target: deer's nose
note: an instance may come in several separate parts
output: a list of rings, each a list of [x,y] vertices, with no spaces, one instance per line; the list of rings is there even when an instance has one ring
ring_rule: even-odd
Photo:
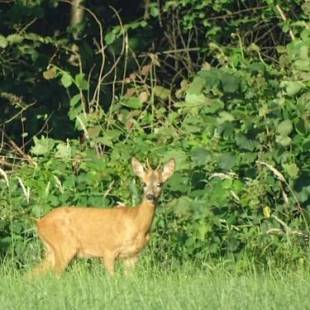
[[[148,200],[154,200],[155,199],[155,195],[151,194],[147,194],[146,197]]]

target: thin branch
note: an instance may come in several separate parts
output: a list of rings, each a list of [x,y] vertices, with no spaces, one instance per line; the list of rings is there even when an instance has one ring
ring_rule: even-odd
[[[5,139],[8,140],[8,143],[10,146],[15,152],[15,153],[19,155],[25,160],[29,163],[33,165],[36,165],[36,162],[32,159],[30,155],[27,154],[11,139],[10,138],[3,130],[4,129],[0,129],[0,130],[4,135]]]
[[[276,8],[277,10],[280,15],[281,19],[285,22],[287,21],[287,19],[282,9],[278,3],[276,6]],[[289,33],[292,40],[295,40],[295,37],[292,31],[293,30],[289,30]]]
[[[280,172],[275,168],[269,164],[265,162],[261,161],[256,161],[256,163],[262,165],[266,167],[271,171],[272,171],[275,176],[282,182],[286,185],[288,189],[291,193],[296,203],[298,209],[300,213],[303,213],[303,210],[300,204],[296,195],[291,187],[286,180],[282,173]]]
[[[214,20],[221,19],[232,18],[236,15],[240,15],[240,14],[249,12],[258,10],[262,10],[268,8],[269,6],[267,5],[265,6],[260,6],[252,8],[249,8],[233,12],[224,15],[212,17],[208,18],[208,20]]]
[[[308,238],[309,236],[309,234],[307,234],[301,231],[296,230],[292,230],[286,223],[275,215],[271,215],[271,217],[275,219],[283,228],[283,229],[276,228],[272,228],[268,229],[267,234],[278,235],[285,235],[283,234],[290,235],[296,235]]]
[[[17,113],[9,119],[0,124],[0,126],[6,125],[7,124],[11,122],[15,119],[19,117],[23,112],[32,106],[36,104],[36,102],[34,102],[28,105],[29,106],[24,107]]]
[[[97,85],[92,98],[90,102],[89,101],[89,106],[90,106],[95,102],[98,104],[100,100],[100,90],[101,86],[100,86],[102,79],[103,72],[105,64],[105,48],[103,40],[103,28],[102,24],[96,15],[91,10],[80,4],[77,6],[84,10],[89,14],[90,14],[97,24],[99,29],[99,35],[100,41],[99,45],[100,49],[99,49],[101,56],[101,63],[99,72],[99,76]],[[62,0],[60,1],[71,5],[73,5],[72,1],[66,0]]]

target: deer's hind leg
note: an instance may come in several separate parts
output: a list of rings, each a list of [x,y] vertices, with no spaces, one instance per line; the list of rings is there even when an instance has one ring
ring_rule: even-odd
[[[43,243],[45,247],[45,257],[41,263],[34,269],[33,274],[44,274],[47,272],[51,271],[57,274],[61,274],[76,254],[78,249],[77,243],[74,237],[67,230],[55,225],[52,234],[51,231],[41,226],[38,231],[39,232],[39,236]]]
[[[43,260],[31,271],[30,276],[31,277],[41,275],[43,275],[52,270],[55,265],[55,253],[52,247],[47,243],[43,241],[44,246],[45,248],[45,252]]]
[[[53,250],[53,257],[49,259],[52,260],[52,271],[57,274],[61,274],[66,268],[71,261],[77,253],[78,249],[78,244],[74,237],[65,229],[60,229],[53,234],[53,235],[48,237],[48,242],[51,246]]]

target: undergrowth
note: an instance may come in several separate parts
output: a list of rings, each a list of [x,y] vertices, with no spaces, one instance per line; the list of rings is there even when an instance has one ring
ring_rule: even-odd
[[[0,36],[1,58],[5,83],[0,85],[0,97],[6,104],[1,132],[0,185],[0,259],[13,261],[18,268],[30,266],[39,259],[40,253],[33,221],[61,205],[112,207],[119,202],[134,206],[141,197],[141,187],[132,175],[129,163],[132,155],[155,166],[173,157],[176,161],[176,172],[166,185],[158,208],[149,249],[155,264],[162,265],[223,261],[232,266],[237,262],[263,269],[269,266],[302,266],[307,264],[309,247],[310,158],[309,154],[310,38],[308,6],[297,0],[286,13],[299,14],[299,19],[285,15],[286,2],[265,1],[267,6],[245,8],[247,14],[242,16],[244,2],[220,1],[210,4],[203,1],[180,1],[169,1],[161,9],[156,1],[151,1],[149,19],[123,23],[118,12],[111,7],[117,25],[110,23],[108,29],[104,28],[100,18],[87,7],[84,12],[85,40],[74,46],[68,38],[32,32],[28,28],[45,14],[56,14],[55,8],[44,11],[39,0],[28,10],[21,4],[20,25],[13,22],[15,4],[5,10],[3,32]],[[158,24],[165,31],[163,38],[156,37],[145,54],[132,45],[132,39],[141,39],[145,35],[158,32]],[[19,94],[24,94],[26,100],[14,93],[16,85]],[[17,63],[8,62],[14,54]],[[27,20],[28,14],[34,14],[33,20]],[[51,110],[43,107],[46,101]],[[35,131],[41,121],[43,127]],[[20,29],[23,19],[26,26]],[[264,31],[276,22],[276,26]]]

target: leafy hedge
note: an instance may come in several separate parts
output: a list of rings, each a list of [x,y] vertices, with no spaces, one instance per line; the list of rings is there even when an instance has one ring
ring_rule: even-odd
[[[174,156],[177,164],[177,171],[167,184],[159,204],[150,250],[153,258],[162,262],[238,260],[246,257],[257,264],[301,262],[307,257],[310,192],[309,126],[310,73],[310,29],[301,22],[290,44],[277,47],[278,61],[271,63],[262,58],[260,48],[256,45],[245,47],[222,46],[214,41],[209,47],[213,54],[210,63],[205,58],[198,72],[189,74],[171,87],[157,83],[155,76],[158,59],[153,55],[152,61],[125,79],[125,92],[121,92],[107,109],[97,102],[86,102],[85,95],[92,87],[84,72],[76,73],[52,63],[43,74],[45,79],[64,88],[69,95],[68,116],[76,130],[81,133],[82,139],[71,138],[65,141],[42,136],[36,137],[27,162],[8,174],[1,169],[0,232],[0,248],[2,257],[11,253],[16,261],[27,263],[37,257],[33,219],[41,216],[60,205],[78,205],[104,207],[115,205],[118,201],[136,205],[141,195],[141,185],[135,182],[129,162],[133,155],[144,161],[147,157],[154,166]],[[144,84],[138,79],[144,77]]]

